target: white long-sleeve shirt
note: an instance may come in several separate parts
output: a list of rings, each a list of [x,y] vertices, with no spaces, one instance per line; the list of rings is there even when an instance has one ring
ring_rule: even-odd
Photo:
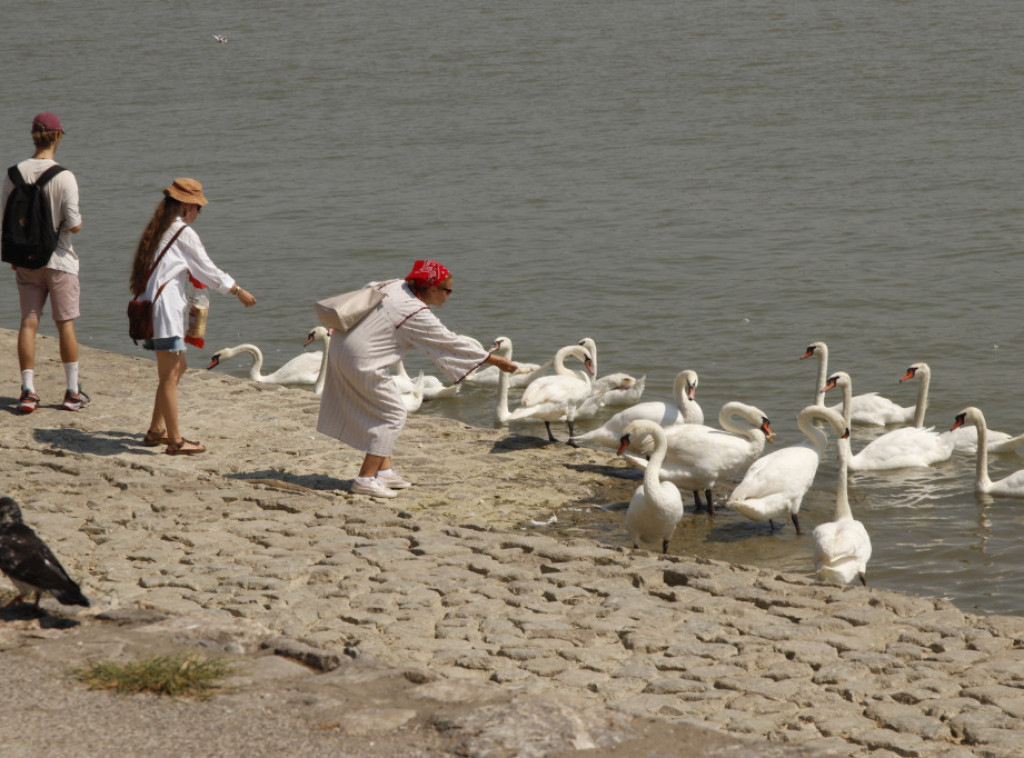
[[[166,284],[159,297],[154,302],[154,338],[183,337],[185,333],[184,317],[188,306],[186,295],[189,273],[200,282],[223,294],[229,294],[236,281],[212,262],[196,232],[179,217],[167,230],[156,249],[155,256],[159,255],[167,243],[179,228],[184,227],[180,234],[164,255],[150,279],[141,297],[153,301],[161,285]]]

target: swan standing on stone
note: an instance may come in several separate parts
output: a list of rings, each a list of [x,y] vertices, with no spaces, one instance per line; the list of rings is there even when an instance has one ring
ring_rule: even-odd
[[[687,369],[678,373],[674,381],[673,392],[674,402],[658,401],[648,401],[631,406],[615,414],[599,427],[589,432],[575,437],[576,442],[589,441],[611,448],[617,448],[627,426],[634,421],[642,419],[650,420],[665,428],[685,423],[704,424],[704,413],[694,398],[698,384],[698,376],[695,371]],[[634,446],[630,451],[637,453],[641,451]]]
[[[927,364],[919,362],[911,365],[899,381],[903,382],[916,377],[920,381],[913,425],[889,431],[869,443],[849,461],[849,471],[879,471],[913,467],[923,467],[948,459],[952,454],[955,443],[951,432],[938,433],[931,427],[923,428],[927,406],[930,381],[930,370]],[[843,394],[843,416],[849,425],[852,381],[846,372],[836,372],[825,383],[824,390],[840,387]]]
[[[915,407],[903,407],[873,391],[852,397],[847,424],[882,426],[908,423],[914,418]],[[814,404],[821,406],[825,405],[824,392],[823,388],[828,376],[828,348],[824,341],[815,341],[809,345],[801,359],[817,356],[819,360]],[[836,404],[830,408],[840,413],[842,404]]]
[[[833,521],[818,525],[813,531],[813,559],[816,572],[821,581],[847,585],[857,576],[866,587],[866,570],[872,551],[870,538],[864,525],[853,518],[848,497],[848,466],[850,459],[850,445],[848,436],[837,440],[838,473],[835,508]]]
[[[792,520],[797,534],[802,534],[798,514],[803,498],[812,485],[827,444],[826,434],[814,424],[817,419],[829,424],[840,438],[849,433],[842,416],[834,410],[816,405],[812,405],[804,408],[798,416],[798,426],[806,437],[805,441],[779,450],[760,457],[751,464],[740,483],[733,491],[727,503],[749,519],[760,522],[767,521],[774,532],[774,521],[788,517]]]
[[[644,483],[635,490],[628,507],[625,524],[636,549],[642,542],[654,542],[661,541],[662,553],[667,553],[669,542],[684,512],[682,497],[676,485],[668,481],[662,482],[659,477],[660,468],[667,449],[667,439],[661,426],[653,421],[642,419],[630,422],[620,440],[619,453],[623,453],[630,444],[632,434],[643,434],[653,438],[654,448],[644,473]]]
[[[957,415],[952,430],[954,432],[969,424],[973,424],[977,430],[975,491],[993,496],[1008,497],[1024,497],[1024,470],[1017,470],[1005,478],[992,482],[988,472],[988,453],[990,449],[986,443],[988,432],[984,415],[981,410],[975,407],[967,407]]]
[[[326,349],[320,351],[304,352],[291,359],[272,374],[262,375],[263,355],[257,346],[247,343],[222,349],[213,355],[207,368],[212,370],[222,362],[241,354],[252,355],[253,362],[249,369],[248,378],[253,381],[261,383],[284,384],[304,384],[315,385],[326,369]],[[307,335],[306,345],[316,339],[321,339],[326,346],[330,340],[326,330],[322,327],[317,327]]]
[[[714,513],[712,489],[716,484],[727,479],[740,478],[751,464],[760,456],[766,442],[775,440],[768,417],[757,407],[734,401],[725,404],[719,413],[720,430],[705,425],[689,424],[674,426],[665,430],[668,447],[660,475],[661,479],[673,482],[682,488],[693,491],[696,510],[702,510],[699,491],[705,492],[708,513]],[[624,452],[622,457],[634,466],[646,468],[647,462],[643,457]],[[644,453],[651,449],[650,441],[641,443]]]
[[[565,358],[573,356],[584,362],[587,372],[591,371],[591,357],[579,344],[562,347],[556,354],[554,360],[555,375],[539,377],[524,390],[520,403],[520,407],[508,414],[507,421],[512,421],[529,418],[536,418],[544,421],[549,441],[557,441],[550,429],[550,422],[564,419],[567,423],[570,437],[569,445],[577,446],[572,440],[576,410],[589,394],[591,384],[564,365]]]

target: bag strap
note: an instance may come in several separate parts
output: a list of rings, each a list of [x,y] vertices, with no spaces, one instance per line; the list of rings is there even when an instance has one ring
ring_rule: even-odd
[[[58,164],[55,164],[44,171],[37,179],[35,183],[37,187],[42,188],[55,176],[66,169]],[[21,187],[28,184],[24,179],[16,163],[8,169],[8,175],[12,183],[16,187]]]
[[[170,247],[181,233],[186,225],[182,224],[174,234],[151,265],[145,277],[145,282],[148,283],[158,265]],[[154,297],[154,301],[159,295],[163,288],[167,283],[165,282],[158,290]],[[134,293],[136,298],[141,294],[142,290]]]
[[[50,167],[37,179],[35,183],[37,187],[42,188],[54,177],[66,169],[58,164],[55,165]]]

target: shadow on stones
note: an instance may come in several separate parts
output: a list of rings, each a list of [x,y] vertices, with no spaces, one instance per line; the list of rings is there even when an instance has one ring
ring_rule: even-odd
[[[326,475],[316,474],[296,475],[273,469],[240,473],[226,474],[225,478],[275,486],[281,486],[285,489],[293,489],[297,491],[326,491],[349,490],[351,485],[351,479],[340,479]]]
[[[34,430],[35,441],[75,453],[87,453],[92,455],[107,456],[117,455],[126,452],[150,456],[155,452],[164,452],[162,447],[153,448],[145,447],[142,443],[142,435],[126,432],[122,430],[100,430],[88,433],[73,428],[47,429],[42,428]]]
[[[498,454],[509,451],[539,449],[565,443],[559,442],[551,442],[545,438],[520,435],[510,435],[495,442],[490,451],[493,454]]]
[[[51,614],[42,607],[36,608],[32,602],[22,602],[15,605],[6,605],[0,608],[0,622],[6,622],[32,620],[38,620],[40,628],[47,629],[69,629],[78,626],[80,622],[74,619]]]

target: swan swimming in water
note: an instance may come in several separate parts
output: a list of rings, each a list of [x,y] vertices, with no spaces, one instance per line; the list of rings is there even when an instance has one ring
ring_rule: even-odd
[[[846,424],[881,426],[910,423],[914,417],[915,408],[898,406],[895,402],[876,393],[872,392],[851,397],[850,411]],[[820,359],[816,384],[815,405],[825,406],[825,396],[823,388],[828,376],[828,348],[824,341],[815,341],[809,345],[801,359],[805,359],[815,355]],[[842,403],[830,407],[837,412],[841,412]]]
[[[405,367],[403,362],[401,358],[394,364],[396,381],[402,394],[420,392],[423,400],[430,400],[453,397],[460,392],[460,384],[446,385],[435,376],[427,375],[421,371],[416,380],[412,380]],[[422,377],[422,385],[417,391],[417,383]]]
[[[536,418],[544,421],[549,441],[557,441],[550,429],[550,422],[564,419],[567,423],[570,437],[569,445],[577,446],[572,440],[576,410],[589,394],[590,384],[564,365],[565,359],[571,355],[583,361],[587,371],[591,371],[591,357],[579,344],[562,347],[556,354],[554,360],[555,374],[539,378],[526,387],[521,398],[520,407],[508,414],[507,422],[529,418]]]
[[[699,492],[705,492],[709,514],[714,512],[712,488],[721,481],[740,477],[760,455],[766,442],[775,440],[768,417],[757,407],[734,401],[725,404],[719,414],[720,429],[698,424],[686,424],[670,427],[665,430],[668,445],[665,460],[661,467],[660,477],[693,492],[697,511],[702,509]],[[642,457],[624,451],[622,457],[634,466],[646,469],[647,461]],[[649,441],[640,443],[645,452],[651,449]]]
[[[553,362],[549,360],[543,364],[516,361],[519,370],[513,374],[500,371],[496,366],[488,365],[481,366],[471,372],[462,381],[485,386],[498,386],[502,378],[506,379],[510,388],[523,388],[542,375]],[[495,339],[495,346],[500,339],[507,342],[508,352],[504,357],[512,360],[512,341],[507,337],[503,336]],[[474,338],[464,335],[459,335],[470,340],[483,349],[483,344]],[[496,348],[492,346],[492,351]]]
[[[685,423],[704,424],[704,413],[696,401],[695,395],[699,380],[696,371],[687,369],[678,373],[674,381],[673,392],[674,402],[658,401],[648,401],[630,406],[612,416],[601,426],[589,432],[575,437],[576,442],[589,441],[611,448],[617,448],[626,428],[631,422],[642,419],[648,419],[663,427],[668,427]],[[630,451],[637,453],[639,449],[633,446]]]
[[[675,484],[669,481],[661,481],[659,477],[660,467],[667,451],[667,439],[661,426],[654,421],[640,419],[631,422],[626,428],[621,438],[619,449],[620,455],[630,444],[632,434],[641,433],[654,439],[654,449],[644,473],[644,483],[635,490],[628,507],[625,524],[636,548],[640,548],[640,543],[661,541],[662,553],[667,553],[669,542],[684,512],[681,494]]]
[[[307,335],[306,345],[318,339],[324,342],[324,349],[320,351],[304,352],[291,359],[272,374],[262,375],[263,355],[257,346],[247,343],[219,350],[212,357],[206,369],[213,369],[222,362],[241,354],[252,355],[253,362],[249,369],[248,378],[253,381],[261,383],[284,384],[304,384],[315,385],[326,370],[327,360],[327,346],[329,342],[329,332],[323,327],[316,327]]]
[[[585,349],[590,356],[593,369],[593,377],[588,376],[582,371],[576,373],[591,384],[591,394],[577,412],[577,418],[590,418],[603,406],[628,406],[637,403],[642,395],[645,387],[646,376],[637,379],[627,373],[617,372],[598,379],[597,346],[593,338],[585,337],[577,343]]]
[[[853,518],[848,497],[848,465],[850,458],[850,446],[848,436],[837,440],[838,472],[835,507],[833,521],[818,525],[813,531],[813,563],[820,581],[846,585],[858,576],[862,584],[866,586],[866,570],[872,551],[870,538],[863,524]]]
[[[1024,469],[1016,471],[1004,478],[993,482],[988,472],[988,457],[989,447],[985,444],[988,433],[985,418],[981,410],[973,406],[966,408],[957,415],[951,431],[956,431],[968,424],[972,424],[977,428],[976,465],[975,492],[1003,497],[1024,497]]]
[[[930,370],[927,364],[919,362],[911,365],[899,381],[903,382],[916,377],[920,381],[913,426],[894,429],[873,440],[849,460],[849,471],[879,471],[913,467],[923,467],[948,459],[952,454],[955,444],[951,432],[937,433],[933,427],[923,428],[927,406],[930,381]],[[846,372],[836,372],[826,382],[824,390],[840,387],[843,394],[843,416],[849,425],[850,401],[852,393],[852,381]]]
[[[774,532],[774,519],[782,519],[787,516],[792,520],[797,534],[802,534],[798,514],[803,498],[812,485],[827,444],[826,434],[814,424],[814,420],[821,420],[829,424],[839,437],[850,434],[843,417],[834,410],[817,405],[804,407],[798,416],[798,426],[806,437],[805,441],[773,452],[756,459],[747,470],[742,480],[733,491],[727,503],[749,519],[760,522],[767,521]]]

